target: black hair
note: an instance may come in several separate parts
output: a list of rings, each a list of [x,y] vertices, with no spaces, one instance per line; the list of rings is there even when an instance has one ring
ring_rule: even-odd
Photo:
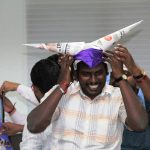
[[[40,91],[44,94],[51,88],[56,84],[57,84],[57,80],[59,75],[60,69],[60,67],[57,62],[58,60],[58,55],[53,55],[45,59],[43,59],[37,62],[33,67],[30,74],[32,83],[39,88]]]
[[[55,62],[58,63],[59,54],[54,54],[46,58],[47,59]]]

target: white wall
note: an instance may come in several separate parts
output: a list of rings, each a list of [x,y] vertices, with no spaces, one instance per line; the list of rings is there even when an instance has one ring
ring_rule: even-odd
[[[0,19],[1,17],[0,26],[0,62],[1,74],[0,80],[1,84],[3,80],[11,80],[13,81],[26,83],[27,81],[27,74],[26,76],[27,68],[27,57],[26,48],[21,45],[26,41],[26,31],[25,12],[25,7],[24,0],[12,0],[14,1],[6,0],[0,0]]]
[[[26,34],[25,5],[25,1],[23,0],[0,0],[0,51],[0,83],[1,85],[3,81],[7,80],[21,83],[28,84],[27,77],[27,52],[26,48],[21,45],[26,41]],[[20,97],[18,98],[17,94],[12,93],[14,94],[9,93],[9,95],[8,95],[12,101],[17,101],[16,105],[17,107],[21,107],[20,111],[24,111],[27,109],[23,102],[22,102]]]

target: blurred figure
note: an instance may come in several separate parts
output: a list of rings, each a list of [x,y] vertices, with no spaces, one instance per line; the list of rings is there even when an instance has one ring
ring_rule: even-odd
[[[53,55],[46,59],[42,60],[36,63],[33,67],[31,71],[31,75],[32,87],[34,93],[39,102],[40,103],[41,103],[45,100],[50,89],[56,84],[57,84],[57,80],[59,75],[59,69],[60,67],[57,62],[58,62],[58,55]],[[49,140],[51,136],[51,126],[50,126],[42,132],[38,134],[34,134],[29,132],[27,128],[27,124],[26,123],[23,132],[23,136],[22,141],[20,144],[20,149],[23,150],[30,150],[28,149],[37,150],[48,150],[49,148]],[[38,115],[37,117],[39,117]]]
[[[121,149],[124,150],[144,150],[144,146],[145,138],[146,134],[145,131],[141,132],[137,132],[129,130],[125,125],[124,129],[122,142]],[[136,81],[135,80],[131,74],[127,69],[128,68],[124,68],[124,74],[128,75],[127,76],[127,78],[128,82],[136,94],[138,95],[140,103],[145,107],[145,102],[143,94],[141,90],[137,85]],[[110,85],[112,85],[116,87],[120,87],[119,86],[117,82],[115,82],[115,77],[114,79],[113,74],[111,71],[110,78]]]
[[[139,66],[137,66],[132,56],[129,52],[127,48],[126,48],[122,45],[118,44],[117,46],[112,53],[116,56],[118,60],[122,62],[125,66],[126,68],[125,73],[128,77],[128,81],[130,85],[135,92],[137,94],[142,105],[145,106],[145,100],[150,100],[150,95],[148,91],[149,91],[150,87],[150,80],[148,76],[145,73]],[[122,150],[145,150],[147,149],[145,145],[147,135],[147,131],[139,132],[132,131],[125,127],[123,135],[123,139],[122,144],[121,146]],[[111,75],[110,80],[110,84],[112,84],[114,86],[118,86],[113,78],[113,75]],[[149,143],[148,141],[147,145]]]
[[[32,103],[34,107],[33,108],[40,104],[40,100],[47,91],[53,86],[56,81],[57,83],[57,77],[59,73],[59,67],[57,63],[58,57],[58,55],[53,55],[49,57],[41,60],[34,65],[31,71],[31,79],[33,84],[32,87],[28,87],[24,85],[22,85],[18,83],[7,81],[5,81],[2,85],[0,90],[1,92],[16,91]],[[7,132],[14,134],[18,132],[18,129],[20,133],[21,132],[26,122],[26,119],[27,115],[24,115],[19,112],[11,102],[5,97],[5,108],[11,117],[11,118],[13,121],[13,123],[7,122],[3,124],[5,129],[6,128],[7,128]],[[27,143],[25,144],[30,144],[31,140]],[[27,135],[30,136],[30,133]],[[21,137],[19,140],[20,141]],[[9,132],[8,130],[9,128]]]

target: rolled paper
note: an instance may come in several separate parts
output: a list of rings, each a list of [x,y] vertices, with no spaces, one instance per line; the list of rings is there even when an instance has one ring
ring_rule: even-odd
[[[84,47],[85,46],[85,42],[68,42],[63,43],[46,43],[48,44],[44,43],[40,43],[28,44],[23,44],[23,45],[36,48],[44,49],[46,50],[55,52],[64,54],[69,53],[70,55],[74,55],[81,51]]]
[[[36,44],[23,44],[23,45],[36,48],[44,49],[48,50],[47,45],[44,43],[40,43]]]
[[[121,29],[117,31],[103,37],[97,40],[90,43],[88,44],[90,45],[94,48],[96,48],[99,49],[97,48],[104,50],[102,51],[108,50],[111,46],[115,44],[120,40],[126,35],[133,29],[137,26],[143,22],[143,20],[140,21],[135,23],[131,25]]]
[[[71,55],[75,55],[79,52],[85,49],[90,48],[99,49],[104,51],[109,49],[110,47],[116,43],[132,30],[134,28],[140,24],[143,20],[140,21],[135,23],[119,30],[103,37],[97,40],[90,43],[81,42],[77,42],[59,43],[43,43],[29,44],[25,44],[23,45],[28,46],[36,48],[46,49],[46,50],[55,52],[64,54],[69,53]]]

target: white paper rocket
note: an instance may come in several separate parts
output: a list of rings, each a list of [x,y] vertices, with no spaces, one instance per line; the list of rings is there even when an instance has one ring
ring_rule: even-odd
[[[61,53],[63,54],[68,53],[71,55],[75,55],[76,54],[82,50],[89,48],[103,49],[102,50],[104,51],[109,49],[112,45],[116,43],[126,35],[133,29],[137,26],[142,23],[143,20],[140,21],[135,23],[119,30],[103,37],[90,43],[80,42],[76,42],[56,43],[43,43],[29,44],[25,44],[23,45],[28,46],[36,48],[44,49],[50,51]]]

